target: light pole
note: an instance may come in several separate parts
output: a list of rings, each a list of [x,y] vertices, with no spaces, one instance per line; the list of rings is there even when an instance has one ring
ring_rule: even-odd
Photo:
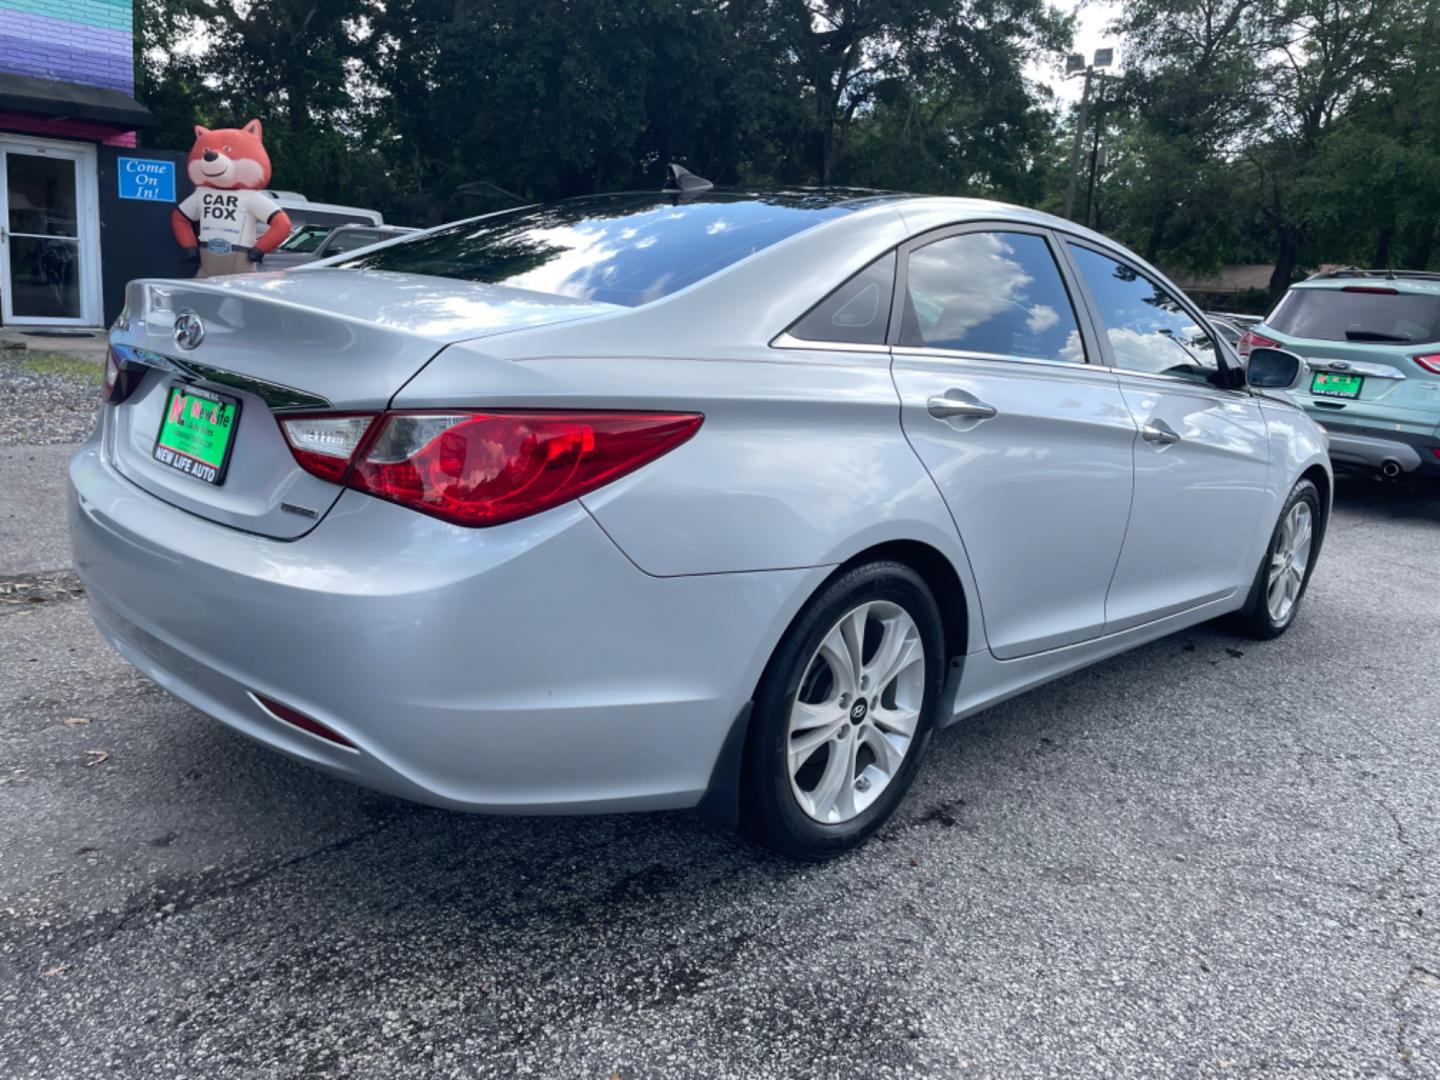
[[[1063,216],[1074,221],[1073,215],[1080,156],[1084,133],[1087,125],[1087,110],[1092,78],[1099,70],[1110,66],[1113,62],[1113,48],[1096,49],[1092,65],[1086,66],[1083,54],[1071,54],[1067,57],[1066,78],[1083,73],[1084,79],[1073,143]]]

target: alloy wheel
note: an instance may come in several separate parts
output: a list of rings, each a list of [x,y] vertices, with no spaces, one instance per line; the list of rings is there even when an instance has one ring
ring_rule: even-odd
[[[1267,583],[1266,601],[1269,614],[1275,625],[1283,625],[1292,614],[1299,597],[1311,556],[1314,535],[1312,514],[1309,504],[1302,500],[1295,503],[1287,514],[1281,527],[1281,533],[1271,557]]]
[[[790,713],[786,753],[792,793],[802,810],[813,820],[837,825],[853,819],[875,802],[897,776],[912,746],[924,699],[927,658],[919,627],[904,607],[890,601],[868,601],[848,611],[824,637],[806,667]]]

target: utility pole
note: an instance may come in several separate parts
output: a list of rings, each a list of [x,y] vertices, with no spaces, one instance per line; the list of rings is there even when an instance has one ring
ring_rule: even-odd
[[[1083,73],[1084,81],[1073,142],[1068,181],[1063,214],[1067,219],[1074,220],[1073,216],[1081,149],[1087,125],[1088,100],[1093,76],[1097,75],[1097,69],[1108,67],[1113,63],[1113,48],[1096,49],[1092,65],[1086,66],[1083,54],[1071,54],[1067,59],[1066,78]]]
[[[1104,111],[1102,107],[1104,98],[1104,87],[1102,82],[1097,101],[1095,127],[1091,151],[1089,157],[1088,181],[1086,199],[1086,212],[1085,225],[1093,229],[1095,221],[1095,196],[1098,170],[1102,164],[1101,143],[1104,120]]]
[[[1072,146],[1070,165],[1064,208],[1064,217],[1074,221],[1073,214],[1082,141],[1087,123],[1087,109],[1093,69],[1087,66],[1084,70],[1084,81]]]

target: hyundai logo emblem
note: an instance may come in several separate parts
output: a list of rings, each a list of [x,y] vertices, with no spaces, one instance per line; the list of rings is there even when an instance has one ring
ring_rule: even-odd
[[[205,334],[204,326],[198,315],[191,311],[183,311],[177,317],[174,324],[174,340],[181,349],[192,350],[203,341]]]
[[[1349,370],[1350,364],[1343,360],[1334,360],[1330,365],[1333,370]]]
[[[850,711],[851,721],[857,724],[865,718],[868,708],[866,701],[860,698],[853,706]]]

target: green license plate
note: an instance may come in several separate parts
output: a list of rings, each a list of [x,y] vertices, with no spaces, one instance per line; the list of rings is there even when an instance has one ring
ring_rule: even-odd
[[[173,385],[169,389],[164,414],[153,452],[154,460],[177,471],[214,485],[223,484],[241,408],[239,401],[193,386]]]
[[[1359,375],[1325,371],[1316,371],[1312,378],[1311,392],[1313,395],[1346,398],[1358,398],[1363,384],[1363,377]]]

